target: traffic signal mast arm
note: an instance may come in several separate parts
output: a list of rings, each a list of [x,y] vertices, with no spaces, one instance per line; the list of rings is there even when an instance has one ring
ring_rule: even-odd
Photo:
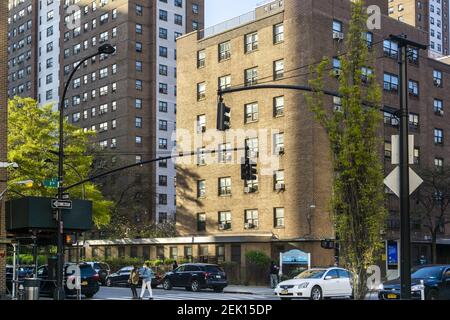
[[[247,149],[242,147],[243,148],[236,148],[224,150],[212,150],[197,152],[199,151],[191,151],[187,153],[181,152],[175,155],[168,156],[140,162],[111,170],[88,178],[66,187],[62,187],[64,192],[84,184],[112,174],[133,168],[161,161],[185,157],[188,157],[201,155],[214,154],[222,152],[234,152],[243,151]]]

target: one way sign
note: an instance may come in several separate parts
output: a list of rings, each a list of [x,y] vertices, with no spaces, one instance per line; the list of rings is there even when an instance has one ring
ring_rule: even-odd
[[[52,199],[51,201],[51,205],[53,209],[72,209],[72,201],[70,200],[64,200]]]

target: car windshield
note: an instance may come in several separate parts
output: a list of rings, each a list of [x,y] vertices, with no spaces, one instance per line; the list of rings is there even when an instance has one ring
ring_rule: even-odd
[[[326,271],[327,270],[308,270],[301,273],[297,276],[296,275],[295,279],[318,279],[322,278]]]
[[[412,278],[415,279],[441,279],[442,273],[444,269],[444,267],[425,267],[419,269],[412,273]]]

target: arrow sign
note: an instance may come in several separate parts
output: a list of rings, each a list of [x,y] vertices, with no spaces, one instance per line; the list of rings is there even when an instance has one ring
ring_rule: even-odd
[[[51,201],[51,205],[53,209],[72,209],[72,201],[70,200],[64,200],[52,199]]]
[[[400,169],[398,166],[384,181],[385,185],[393,192],[398,196],[396,197],[400,197]],[[423,183],[423,181],[410,167],[409,172],[409,179],[410,185],[409,187],[410,191],[410,195],[416,191],[419,186]]]

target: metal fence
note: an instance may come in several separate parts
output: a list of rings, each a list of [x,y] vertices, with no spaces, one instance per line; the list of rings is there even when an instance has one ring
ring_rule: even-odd
[[[244,24],[249,23],[256,20],[256,11],[252,11],[247,13],[213,26],[207,28],[199,32],[199,39],[207,38],[212,36],[226,31],[237,27]]]

